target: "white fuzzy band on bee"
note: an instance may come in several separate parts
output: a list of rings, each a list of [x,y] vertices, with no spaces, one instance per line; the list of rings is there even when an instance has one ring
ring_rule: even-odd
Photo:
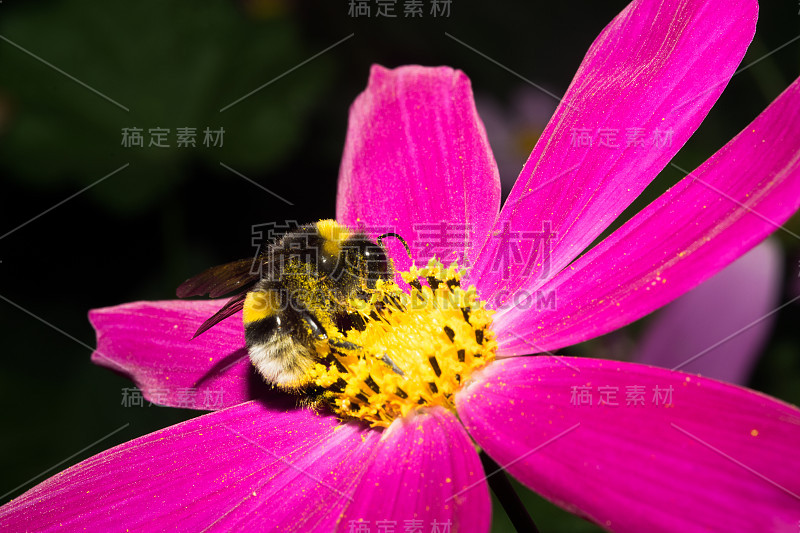
[[[316,361],[310,350],[301,344],[294,341],[290,336],[278,335],[273,335],[269,341],[250,345],[248,350],[251,361],[258,372],[263,376],[266,381],[284,389],[299,389],[308,383],[308,376]]]

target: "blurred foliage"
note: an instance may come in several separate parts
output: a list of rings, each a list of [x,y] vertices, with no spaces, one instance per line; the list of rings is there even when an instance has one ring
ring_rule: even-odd
[[[523,81],[447,36],[446,32],[557,94],[563,94],[591,41],[627,2],[525,3],[501,0],[492,4],[454,0],[448,18],[388,19],[348,17],[348,1],[244,0],[105,2],[43,0],[35,3],[0,2],[0,143],[0,295],[33,313],[52,327],[0,300],[0,322],[6,325],[0,381],[5,435],[0,448],[6,493],[73,455],[57,468],[12,492],[15,496],[52,473],[114,445],[199,414],[195,411],[121,405],[121,390],[132,382],[88,362],[94,334],[85,317],[88,309],[140,299],[169,299],[180,281],[208,266],[250,255],[250,225],[277,220],[308,221],[333,216],[337,174],[351,101],[365,86],[372,62],[392,67],[403,64],[450,65],[466,71],[477,93],[493,100],[508,118]],[[757,36],[743,64],[760,61],[734,78],[702,126],[677,156],[676,164],[692,170],[745,126],[800,73],[800,41],[762,58],[800,33],[796,3],[762,3]],[[800,306],[793,304],[780,312],[777,328],[750,385],[795,404],[800,401],[800,346],[795,332]],[[542,531],[598,531],[594,526],[559,509],[520,486],[522,497]],[[124,148],[122,128],[148,128],[169,128],[169,148]],[[684,176],[668,167],[626,212],[610,231]],[[779,233],[787,253],[787,286],[794,286],[800,249],[796,238]],[[601,339],[572,348],[572,354],[595,355],[613,351],[614,339]],[[8,39],[129,109],[124,110],[8,43]],[[175,147],[176,128],[197,128],[196,149]],[[223,148],[202,146],[202,129],[225,129]],[[291,202],[285,203],[222,167],[220,161]],[[501,508],[495,505],[494,532],[512,530]],[[66,203],[58,204],[126,163],[131,165]],[[128,422],[127,427],[95,447],[73,454]],[[351,38],[295,70],[290,70],[352,34]],[[263,85],[257,92],[223,112],[219,110]],[[639,322],[623,333],[625,339],[636,338]],[[800,216],[786,226],[800,234]],[[519,140],[532,148],[532,136]]]
[[[0,59],[4,72],[3,89],[10,119],[0,147],[0,159],[9,176],[37,188],[64,181],[86,186],[128,161],[132,166],[114,178],[115,186],[95,188],[92,193],[108,210],[149,208],[180,180],[187,179],[186,163],[194,158],[214,163],[221,161],[244,172],[266,168],[292,155],[313,103],[331,80],[329,59],[321,58],[279,83],[271,84],[233,107],[219,111],[299,63],[308,55],[293,20],[273,11],[274,17],[249,18],[231,2],[223,0],[204,2],[151,0],[108,3],[101,7],[90,0],[74,0],[20,7],[0,19],[0,32],[9,40],[85,83],[114,102],[107,100],[8,44],[0,47]],[[143,129],[144,147],[122,147],[122,130],[135,127]],[[196,148],[176,145],[177,128],[197,129]],[[166,148],[150,146],[149,129],[167,128]],[[224,130],[222,146],[204,146],[204,129]]]

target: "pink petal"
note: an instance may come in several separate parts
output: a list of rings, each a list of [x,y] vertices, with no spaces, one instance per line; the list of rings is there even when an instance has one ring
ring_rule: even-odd
[[[355,524],[362,523],[370,529],[378,530],[381,522],[392,523],[396,531],[413,530],[414,520],[425,532],[443,529],[443,524],[450,524],[451,531],[468,532],[488,532],[491,520],[491,505],[481,463],[472,443],[458,420],[449,412],[441,408],[434,408],[395,421],[384,434],[360,484],[341,519],[339,529],[343,533],[354,530]],[[434,529],[434,522],[439,523],[439,529]]]
[[[800,517],[800,455],[796,452],[800,436],[800,409],[746,389],[687,374],[634,364],[589,359],[542,357],[509,358],[493,364],[457,397],[458,413],[470,433],[481,447],[520,481],[563,508],[586,517],[608,529],[621,532],[768,531],[795,531]],[[593,405],[580,405],[576,398],[583,386],[592,395]],[[604,389],[616,392],[604,405],[598,405]],[[628,402],[637,397],[635,387],[641,388],[643,405]],[[656,386],[663,391],[654,402]]]
[[[88,530],[93,531],[130,530],[235,531],[270,531],[279,530],[330,531],[344,504],[348,500],[381,434],[352,424],[340,425],[334,417],[318,415],[307,409],[283,410],[267,407],[258,402],[249,402],[229,409],[212,413],[131,441],[88,459],[42,483],[0,509],[0,529],[6,531]]]
[[[529,300],[517,307],[500,311],[495,322],[504,355],[556,349],[604,334],[640,318],[689,290],[717,272],[762,240],[793,214],[800,204],[800,79],[795,82],[742,132],[702,165],[542,288],[542,292],[556,295],[556,305],[538,311]]]
[[[768,239],[738,259],[713,277],[682,296],[662,309],[645,331],[634,359],[639,363],[668,368],[677,367],[684,372],[699,373],[714,379],[741,384],[746,383],[771,331],[776,314],[770,314],[778,305],[782,274],[782,253],[775,241]]]
[[[389,231],[397,232],[409,243],[418,265],[435,255],[447,263],[466,254],[468,264],[474,260],[474,253],[483,241],[499,210],[500,186],[498,173],[483,126],[476,112],[469,80],[462,72],[446,67],[429,68],[417,66],[406,66],[391,70],[375,65],[372,69],[368,87],[356,100],[351,108],[346,143],[340,172],[337,200],[337,220],[352,227],[363,227],[373,235]],[[406,268],[411,262],[397,243],[387,241],[398,269]]]
[[[608,25],[592,45],[562,101],[526,163],[471,274],[471,279],[483,296],[498,307],[518,290],[534,291],[583,251],[650,183],[698,127],[726,85],[743,56],[754,34],[758,7],[754,0],[740,2],[693,0],[644,0],[633,2]],[[580,146],[581,131],[589,132],[593,146]],[[551,231],[550,251],[542,241]]]
[[[97,349],[92,356],[93,362],[130,376],[146,398],[155,403],[173,407],[205,409],[220,409],[241,403],[263,394],[266,388],[253,370],[245,348],[241,313],[230,317],[196,338],[192,338],[199,325],[212,315],[224,304],[225,300],[136,302],[91,311],[89,318],[97,333]]]

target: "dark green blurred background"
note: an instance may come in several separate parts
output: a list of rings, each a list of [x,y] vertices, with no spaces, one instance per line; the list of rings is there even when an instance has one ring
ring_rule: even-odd
[[[555,103],[516,77],[446,36],[445,31],[556,94],[563,94],[591,41],[627,2],[580,1],[547,3],[451,1],[449,17],[430,16],[430,0],[423,0],[424,17],[404,19],[400,0],[397,19],[376,18],[374,1],[371,17],[348,17],[349,0],[321,2],[255,1],[180,1],[94,2],[76,0],[0,3],[0,236],[0,316],[4,338],[0,376],[3,435],[0,445],[1,493],[8,492],[128,422],[130,426],[51,471],[48,476],[108,447],[199,414],[191,411],[154,407],[123,407],[121,390],[132,383],[88,362],[94,335],[85,315],[89,309],[144,299],[169,299],[180,282],[206,267],[251,254],[250,225],[287,219],[305,222],[333,216],[337,175],[351,101],[365,87],[371,63],[449,65],[466,71],[482,104],[517,126],[516,137],[500,146],[510,160],[502,169],[513,179],[544,122],[534,115],[521,131],[517,95],[527,92],[545,108]],[[693,169],[746,125],[800,73],[800,39],[736,76],[696,135],[675,159],[680,167]],[[795,304],[780,312],[777,327],[750,385],[787,401],[800,404],[800,361],[796,325],[800,311]],[[757,35],[743,63],[748,64],[800,35],[800,6],[795,0],[762,5]],[[595,527],[558,510],[527,491],[524,496],[543,531],[594,531]],[[123,127],[147,129],[169,127],[168,148],[121,146]],[[786,301],[796,292],[800,242],[779,233],[786,255]],[[624,216],[630,216],[683,176],[668,168]],[[352,34],[350,38],[224,111],[220,109]],[[176,147],[176,128],[197,128],[196,148]],[[15,43],[104,94],[110,102],[7,42]],[[126,164],[130,165],[25,226],[20,225]],[[203,129],[225,129],[223,147],[203,146]],[[294,204],[289,205],[221,166],[222,162]],[[75,338],[70,338],[15,308],[10,300]],[[496,508],[496,531],[510,527],[502,511]],[[572,354],[592,354],[592,343],[574,348]],[[1,503],[33,486],[33,482],[6,495]],[[797,216],[787,226],[800,233]],[[642,325],[635,323],[629,330],[634,337]]]

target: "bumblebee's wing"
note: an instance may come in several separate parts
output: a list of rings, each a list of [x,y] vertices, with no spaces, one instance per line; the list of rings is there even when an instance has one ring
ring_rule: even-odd
[[[183,298],[208,294],[213,299],[235,291],[240,292],[250,288],[260,279],[260,272],[254,272],[254,259],[243,259],[234,262],[213,267],[189,279],[180,285],[176,292],[178,297]]]
[[[218,323],[243,309],[244,303],[247,293],[244,292],[233,297],[219,310],[202,324],[195,333],[194,338],[200,335]]]

